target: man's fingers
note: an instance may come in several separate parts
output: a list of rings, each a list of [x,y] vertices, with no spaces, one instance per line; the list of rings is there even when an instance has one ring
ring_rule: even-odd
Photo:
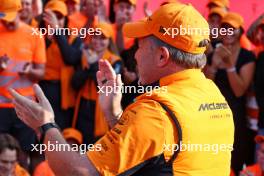
[[[37,103],[23,96],[22,96],[19,94],[13,89],[9,89],[10,94],[13,96],[14,100],[15,101],[19,104],[23,106],[25,108],[33,108],[37,106]]]
[[[97,71],[96,75],[99,88],[100,87],[104,86],[103,85],[103,81],[105,80],[105,78],[102,72],[101,71]]]
[[[39,101],[40,104],[46,108],[50,108],[50,104],[44,93],[38,84],[34,84],[33,89],[34,87],[34,91],[38,101]]]
[[[117,75],[116,84],[119,88],[120,87],[123,85],[121,77],[121,74],[119,74]]]
[[[104,75],[107,80],[112,80],[116,78],[116,74],[110,63],[106,60],[100,60],[99,63],[99,69]]]

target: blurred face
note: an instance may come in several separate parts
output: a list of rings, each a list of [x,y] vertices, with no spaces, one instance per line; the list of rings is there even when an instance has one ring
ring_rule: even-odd
[[[260,147],[257,152],[257,160],[260,165],[262,170],[264,170],[264,142],[260,143],[259,147]]]
[[[99,53],[104,51],[108,48],[110,41],[110,40],[103,35],[94,35],[91,40],[91,45],[93,50]]]
[[[216,28],[220,28],[221,22],[221,16],[216,14],[213,14],[209,16],[208,21],[210,28],[211,29]]]
[[[19,17],[18,16],[13,20],[15,21],[10,22],[3,20],[2,19],[2,23],[7,30],[12,31],[16,30],[18,28],[19,24]]]
[[[139,41],[138,45],[138,49],[135,54],[135,57],[137,64],[139,78],[139,82],[141,85],[145,85],[150,84],[156,81],[154,76],[153,78],[153,76],[157,71],[156,65],[154,61],[155,61],[157,57],[160,57],[160,55],[156,54],[156,53],[152,46],[153,46],[153,44],[151,40],[145,37],[146,38],[140,38]]]
[[[5,149],[0,155],[0,176],[6,176],[13,175],[17,161],[17,154],[16,150]]]
[[[21,20],[31,18],[32,14],[32,0],[23,0],[21,2],[22,4],[22,8],[19,13],[20,19],[23,19]]]
[[[77,9],[76,10],[77,6],[76,8],[76,3],[72,0],[67,0],[66,3],[68,11],[69,16],[70,15],[74,13]]]
[[[258,43],[262,45],[264,45],[264,24],[260,26],[257,28],[256,36],[255,34],[256,38],[257,43]]]
[[[96,13],[95,3],[94,1],[96,0],[82,0],[81,3],[81,8],[83,9],[81,9],[84,14],[88,17],[91,17],[95,15]]]
[[[120,2],[115,4],[114,9],[116,16],[116,21],[119,21],[119,23],[123,23],[121,24],[132,21],[133,13],[134,15],[135,8],[134,6],[127,2]]]
[[[238,29],[240,28],[236,29],[230,25],[228,24],[223,24],[221,27],[226,29],[227,31],[229,28],[233,28],[233,35],[228,34],[220,36],[222,37],[223,44],[226,45],[231,45],[235,44],[240,41],[241,33],[240,29]]]

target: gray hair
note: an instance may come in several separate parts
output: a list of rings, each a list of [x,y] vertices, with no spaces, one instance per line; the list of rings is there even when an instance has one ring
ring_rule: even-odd
[[[206,64],[206,56],[204,53],[200,54],[194,54],[183,51],[172,46],[164,42],[156,37],[152,35],[147,38],[151,39],[155,47],[165,47],[168,49],[170,56],[170,57],[176,64],[188,69],[193,68],[199,68],[199,69],[203,68]]]

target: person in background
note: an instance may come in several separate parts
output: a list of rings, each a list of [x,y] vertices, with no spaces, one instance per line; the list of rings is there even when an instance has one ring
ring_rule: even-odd
[[[19,16],[20,20],[29,25],[32,27],[37,28],[39,24],[38,23],[36,19],[34,18],[33,14],[33,10],[32,1],[34,0],[21,0],[22,4],[22,8],[19,12]]]
[[[8,133],[13,135],[18,140],[23,152],[21,154],[19,159],[23,167],[27,168],[29,167],[28,154],[32,147],[31,144],[34,144],[36,138],[33,131],[24,124],[24,123],[17,119],[15,112],[14,106],[11,101],[8,91],[9,88],[13,88],[20,92],[24,95],[34,100],[33,84],[37,82],[43,78],[45,70],[46,56],[44,39],[37,34],[32,35],[32,28],[28,25],[20,21],[19,18],[18,12],[21,8],[21,0],[5,0],[4,4],[1,1],[0,12],[2,13],[0,21],[0,75],[1,79],[0,84],[0,133]],[[13,7],[17,7],[14,12],[9,11]],[[7,11],[2,10],[7,7]]]
[[[235,134],[234,149],[232,153],[232,163],[231,165],[234,170],[235,174],[238,174],[242,167],[244,163],[249,164],[254,161],[248,161],[248,155],[254,156],[254,151],[250,151],[247,144],[248,144],[250,140],[249,131],[247,127],[248,123],[246,116],[246,99],[245,95],[253,79],[255,68],[255,61],[256,59],[253,53],[245,49],[241,48],[240,43],[240,38],[243,33],[243,25],[244,21],[242,17],[237,13],[229,12],[224,17],[221,22],[221,27],[224,28],[233,30],[233,35],[227,34],[222,36],[222,44],[217,47],[214,51],[212,58],[208,58],[209,64],[205,70],[207,77],[213,80],[219,88],[222,93],[225,97],[229,105],[232,110],[234,118],[235,130]]]
[[[32,7],[33,11],[32,9],[33,17],[35,18],[39,17],[43,12],[43,3],[46,1],[44,0],[32,0]]]
[[[256,56],[263,51],[264,51],[264,47],[263,43],[264,39],[264,14],[262,14],[259,18],[255,20],[251,26],[250,25],[249,29],[247,33],[247,36],[250,40],[255,46],[253,50]]]
[[[52,104],[52,106],[56,115],[56,121],[62,130],[71,126],[73,111],[75,104],[76,92],[71,88],[70,81],[72,76],[74,72],[74,66],[79,64],[81,57],[81,50],[82,40],[77,36],[70,33],[62,34],[56,33],[54,34],[49,34],[45,36],[46,44],[47,59],[46,70],[44,78],[40,83],[40,85],[44,91],[46,96]],[[46,4],[45,8],[45,12],[43,18],[46,28],[48,26],[54,29],[58,26],[59,28],[67,27],[66,19],[67,15],[67,9],[66,5],[63,1],[51,0]]]
[[[72,145],[75,144],[81,145],[83,142],[83,137],[81,133],[77,130],[73,128],[67,128],[62,131],[63,138],[64,137],[68,144]],[[34,176],[55,176],[55,175],[49,166],[47,160],[46,160],[42,162],[35,168],[33,175]]]
[[[134,41],[133,39],[130,39],[126,37],[124,37],[122,30],[123,25],[128,22],[131,22],[132,20],[133,14],[135,13],[136,5],[136,0],[115,0],[114,8],[115,16],[115,22],[113,25],[114,30],[115,34],[114,35],[114,39],[120,53],[125,49],[127,49],[131,47],[133,45]]]
[[[2,133],[1,135],[0,133],[0,176],[30,176],[28,172],[18,164],[18,157],[20,152],[20,148],[18,142],[15,138],[8,134],[6,134]]]
[[[102,35],[92,36],[89,44],[83,48],[83,52],[82,63],[80,67],[74,74],[72,80],[72,86],[79,92],[76,104],[73,122],[72,126],[82,132],[84,139],[84,144],[90,144],[96,142],[97,139],[105,134],[108,130],[108,126],[103,115],[99,104],[98,97],[98,93],[96,77],[96,73],[98,70],[98,64],[99,60],[108,60],[114,68],[117,74],[121,72],[122,63],[120,58],[116,54],[116,49],[114,49],[115,46],[113,42],[113,30],[111,24],[105,23],[99,23],[95,25],[95,28],[101,28]]]
[[[258,128],[259,126],[258,132],[260,135],[264,135],[264,90],[264,69],[264,51],[262,51],[258,56],[257,62],[256,65],[255,83],[256,99],[259,107],[259,111]],[[264,36],[262,39],[262,45],[264,49]],[[264,35],[264,31],[263,29],[263,33]]]
[[[263,176],[264,174],[264,136],[262,135],[258,135],[255,137],[255,141],[259,146],[259,148],[257,150],[257,163],[253,165],[251,165],[247,167],[240,172],[239,176]]]
[[[208,15],[208,21],[211,33],[210,38],[211,42],[208,48],[207,47],[206,55],[208,56],[213,53],[213,51],[218,43],[221,43],[221,39],[219,31],[220,31],[221,27],[221,22],[222,18],[226,15],[226,11],[222,8],[218,7],[213,7],[215,8],[211,8]],[[218,30],[217,34],[215,31],[217,31]]]
[[[67,6],[68,15],[70,16],[71,15],[79,11],[80,0],[63,0]]]

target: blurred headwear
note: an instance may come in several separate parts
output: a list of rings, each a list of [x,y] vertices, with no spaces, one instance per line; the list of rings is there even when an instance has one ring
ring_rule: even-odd
[[[239,27],[243,28],[244,23],[244,19],[243,18],[240,14],[233,12],[228,12],[224,17],[221,22],[222,24],[225,23],[229,24],[230,25],[236,29],[241,28]]]
[[[113,40],[114,33],[112,25],[108,23],[104,22],[100,22],[94,25],[96,26],[93,27],[97,28],[101,28],[100,29],[105,37],[108,38],[112,38]]]
[[[171,3],[180,3],[179,0],[167,0],[163,2],[162,2],[160,6],[161,6]]]
[[[22,8],[21,1],[22,0],[0,0],[0,19],[2,19],[9,22],[15,21],[13,20],[16,18],[18,11]]]
[[[227,13],[223,8],[217,7],[212,8],[209,12],[208,17],[209,17],[214,14],[216,14],[222,17],[223,18],[226,14]]]
[[[255,138],[255,142],[259,144],[260,143],[264,142],[264,136],[260,135],[257,135]]]
[[[77,129],[71,128],[67,128],[62,131],[63,136],[66,140],[69,139],[73,139],[77,141],[79,143],[77,144],[82,144],[83,140],[83,137],[81,133]]]
[[[136,6],[137,0],[115,0],[115,3],[119,3],[121,1],[122,2],[126,2],[126,1],[131,4],[135,6]]]
[[[206,42],[209,41],[209,32],[210,34],[209,26],[207,22],[204,18],[192,5],[188,4],[171,3],[166,5],[162,6],[157,10],[149,17],[139,21],[135,22],[126,23],[123,28],[124,35],[131,38],[139,38],[148,36],[153,35],[163,41],[169,44],[174,47],[189,53],[198,54],[203,53],[206,49]],[[186,30],[191,28],[200,29],[199,32],[187,32],[182,35],[173,33],[176,29],[180,30],[182,27]]]
[[[80,0],[70,0],[77,4],[80,4]],[[64,1],[66,4],[66,1],[69,1],[67,0],[61,0]]]
[[[223,7],[229,8],[230,5],[229,0],[209,0],[208,4],[206,5],[209,6],[211,4],[215,4],[216,6],[224,8]]]
[[[52,0],[48,2],[45,7],[45,11],[47,9],[49,9],[53,11],[57,12],[63,15],[63,16],[67,16],[68,12],[67,11],[67,7],[65,3],[66,2],[64,2],[60,0]]]

